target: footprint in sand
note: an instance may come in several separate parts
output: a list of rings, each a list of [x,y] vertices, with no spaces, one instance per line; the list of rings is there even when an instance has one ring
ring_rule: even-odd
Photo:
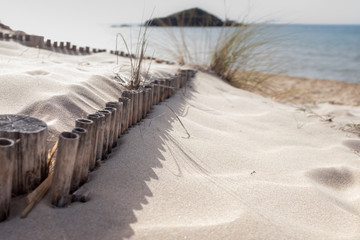
[[[308,172],[306,175],[311,179],[317,183],[332,188],[336,190],[344,190],[347,188],[352,186],[355,180],[353,172],[347,168],[344,167],[340,168],[331,167],[329,168],[320,168],[314,169]]]
[[[50,73],[46,71],[38,70],[34,70],[36,71],[30,71],[26,72],[26,74],[34,76],[39,75],[49,75]]]
[[[356,152],[359,152],[360,154],[360,140],[347,140],[343,142],[343,145],[347,146],[347,147]]]

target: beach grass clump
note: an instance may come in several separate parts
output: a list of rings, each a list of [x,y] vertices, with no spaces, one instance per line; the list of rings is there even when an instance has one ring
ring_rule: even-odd
[[[127,42],[122,34],[118,33],[116,37],[116,53],[118,50],[118,37],[120,36],[127,52],[129,58],[130,64],[130,69],[126,69],[125,71],[121,71],[120,68],[116,73],[116,78],[120,84],[124,86],[129,89],[134,90],[139,89],[141,85],[145,84],[146,78],[144,75],[147,76],[150,70],[151,62],[146,65],[145,60],[146,52],[148,44],[147,33],[148,29],[148,25],[144,25],[146,26],[141,26],[138,33],[136,45],[134,54],[131,50],[133,48]],[[122,73],[124,72],[130,72],[129,74]],[[118,63],[118,56],[117,54],[117,65]]]
[[[276,51],[277,43],[280,37],[275,35],[274,26],[266,23],[246,23],[246,21],[238,22],[226,20],[221,27],[208,25],[206,21],[201,26],[193,27],[186,26],[183,15],[178,15],[176,27],[168,27],[169,23],[163,24],[172,45],[166,46],[171,54],[179,64],[189,64],[212,72],[237,87],[250,90],[255,88],[259,88],[274,74],[280,73],[280,68],[272,58]],[[190,19],[186,21],[192,22]],[[200,31],[202,35],[198,35]]]
[[[250,90],[260,86],[272,76],[270,74],[278,73],[279,68],[273,61],[269,61],[275,52],[275,46],[272,41],[276,40],[270,31],[271,27],[265,24],[245,24],[241,26],[237,26],[223,27],[219,35],[214,48],[210,52],[210,56],[208,66],[209,70],[215,73],[222,78],[237,87]]]

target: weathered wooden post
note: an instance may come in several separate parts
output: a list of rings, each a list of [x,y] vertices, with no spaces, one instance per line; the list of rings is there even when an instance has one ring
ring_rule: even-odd
[[[83,118],[78,118],[80,119],[76,119],[75,123],[75,127],[78,127],[86,129],[90,144],[90,151],[87,153],[86,153],[89,164],[89,170],[92,171],[94,170],[96,161],[96,135],[94,123],[92,120]]]
[[[58,45],[57,41],[54,41],[53,43],[53,47],[56,48],[58,47]]]
[[[47,39],[46,44],[45,44],[47,48],[51,48],[51,40],[49,39]]]
[[[147,111],[147,104],[148,102],[147,97],[148,95],[145,88],[144,87],[141,91],[143,96],[142,113],[142,118],[144,119],[146,117]]]
[[[111,107],[116,108],[116,115],[115,128],[115,132],[114,136],[115,140],[116,141],[114,146],[112,147],[116,147],[117,143],[117,139],[120,138],[121,134],[121,128],[123,109],[123,105],[121,102],[117,102],[113,101],[114,102],[108,102],[106,103],[106,107]]]
[[[161,83],[161,79],[160,81],[159,79],[155,81],[156,85],[155,85],[157,90],[156,91],[156,104],[159,104],[161,100],[161,89],[162,91]]]
[[[0,138],[0,222],[7,219],[9,216],[10,210],[10,206],[12,187],[13,172],[15,163],[15,143],[13,140],[6,138]]]
[[[131,128],[132,123],[133,113],[133,100],[132,96],[131,91],[123,91],[122,93],[122,97],[124,98],[128,98],[129,100],[127,105],[128,105],[127,107],[128,111],[127,130],[130,126]]]
[[[126,97],[123,97],[119,98],[119,103],[120,101],[123,105],[122,121],[121,126],[122,124],[121,130],[121,134],[122,134],[128,129],[129,115],[129,103],[130,99]]]
[[[60,42],[60,48],[63,49],[64,49],[64,42]]]
[[[137,112],[138,110],[138,115],[137,115],[138,117],[136,122],[138,122],[142,119],[142,115],[143,99],[143,94],[142,90],[138,89],[137,92],[138,101],[138,105]]]
[[[109,139],[110,135],[111,119],[111,112],[106,110],[99,110],[97,113],[104,115],[104,132],[102,146],[102,154],[101,159],[103,160],[107,159],[108,153]]]
[[[78,134],[79,136],[79,140],[76,157],[75,160],[73,170],[71,183],[70,192],[71,193],[78,189],[78,187],[86,182],[88,178],[89,162],[87,157],[90,150],[90,139],[88,138],[86,129],[77,127],[72,130],[72,132]]]
[[[57,153],[55,165],[52,182],[51,191],[51,204],[57,207],[64,207],[69,204],[71,200],[70,193],[71,183],[74,165],[78,147],[79,141],[79,135],[69,132],[62,132],[59,136],[59,140]]]
[[[95,152],[95,162],[98,161],[100,161],[102,157],[102,152],[104,129],[105,116],[101,114],[88,114],[86,117],[94,122],[95,140],[95,144],[96,148]]]
[[[164,101],[166,97],[165,94],[166,94],[165,91],[166,91],[165,84],[166,84],[164,79],[161,79],[160,82],[160,86],[161,84],[160,89],[160,102],[163,102]]]
[[[151,92],[151,88],[149,88],[146,86],[144,90],[145,91],[146,101],[145,116],[148,112],[149,113],[151,107],[152,97]]]
[[[108,153],[111,153],[113,146],[117,144],[117,137],[115,137],[117,134],[116,123],[117,109],[115,108],[110,107],[106,107],[103,109],[111,112],[111,122],[109,134],[109,138]]]
[[[69,50],[70,50],[71,46],[71,43],[70,42],[66,42],[66,49]]]
[[[85,52],[89,54],[90,54],[90,47],[86,46],[85,48]]]
[[[0,137],[9,138],[15,141],[15,147],[16,151],[15,154],[14,173],[12,189],[13,194],[17,195],[20,194],[27,193],[34,189],[46,178],[48,173],[47,158],[47,127],[46,123],[38,119],[23,115],[0,115]]]
[[[72,46],[71,50],[75,52],[77,51],[77,46],[76,45],[72,45]]]
[[[137,92],[133,90],[132,92],[131,90],[131,97],[133,100],[133,108],[132,113],[133,111],[132,125],[136,124],[138,117],[138,97]]]

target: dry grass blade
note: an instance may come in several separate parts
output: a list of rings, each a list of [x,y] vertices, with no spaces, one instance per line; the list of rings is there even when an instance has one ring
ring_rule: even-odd
[[[191,137],[191,136],[180,119],[173,109],[169,106],[166,104],[166,105],[172,112],[176,117],[177,119],[180,123],[183,128],[187,134],[188,135],[187,139]]]

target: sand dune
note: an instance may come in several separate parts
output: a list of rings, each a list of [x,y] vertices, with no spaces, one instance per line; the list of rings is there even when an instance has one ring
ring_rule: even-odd
[[[199,72],[189,85],[157,107],[139,124],[133,128],[119,140],[119,146],[107,161],[96,171],[90,174],[90,180],[85,186],[92,191],[92,200],[86,203],[75,203],[65,209],[53,209],[46,197],[25,220],[18,218],[25,204],[24,196],[15,198],[12,204],[10,220],[0,223],[0,239],[169,239],[360,239],[360,171],[359,164],[360,138],[346,129],[345,125],[359,120],[360,108],[326,104],[311,108],[285,105],[246,91],[235,89],[219,79],[206,73]],[[2,86],[0,90],[1,98],[0,113],[25,113],[47,120],[54,135],[59,131],[68,130],[73,126],[73,119],[103,106],[106,101],[116,99],[121,89],[111,80],[113,56],[105,53],[88,56],[66,56],[42,51],[39,58],[35,57],[37,50],[30,49],[21,58],[16,54],[24,50],[22,46],[0,42],[0,60],[3,65],[0,75]],[[171,74],[177,70],[177,66],[156,65],[152,67],[153,75]],[[330,113],[335,113],[329,122],[325,116]],[[120,64],[127,65],[127,59],[122,59]]]

